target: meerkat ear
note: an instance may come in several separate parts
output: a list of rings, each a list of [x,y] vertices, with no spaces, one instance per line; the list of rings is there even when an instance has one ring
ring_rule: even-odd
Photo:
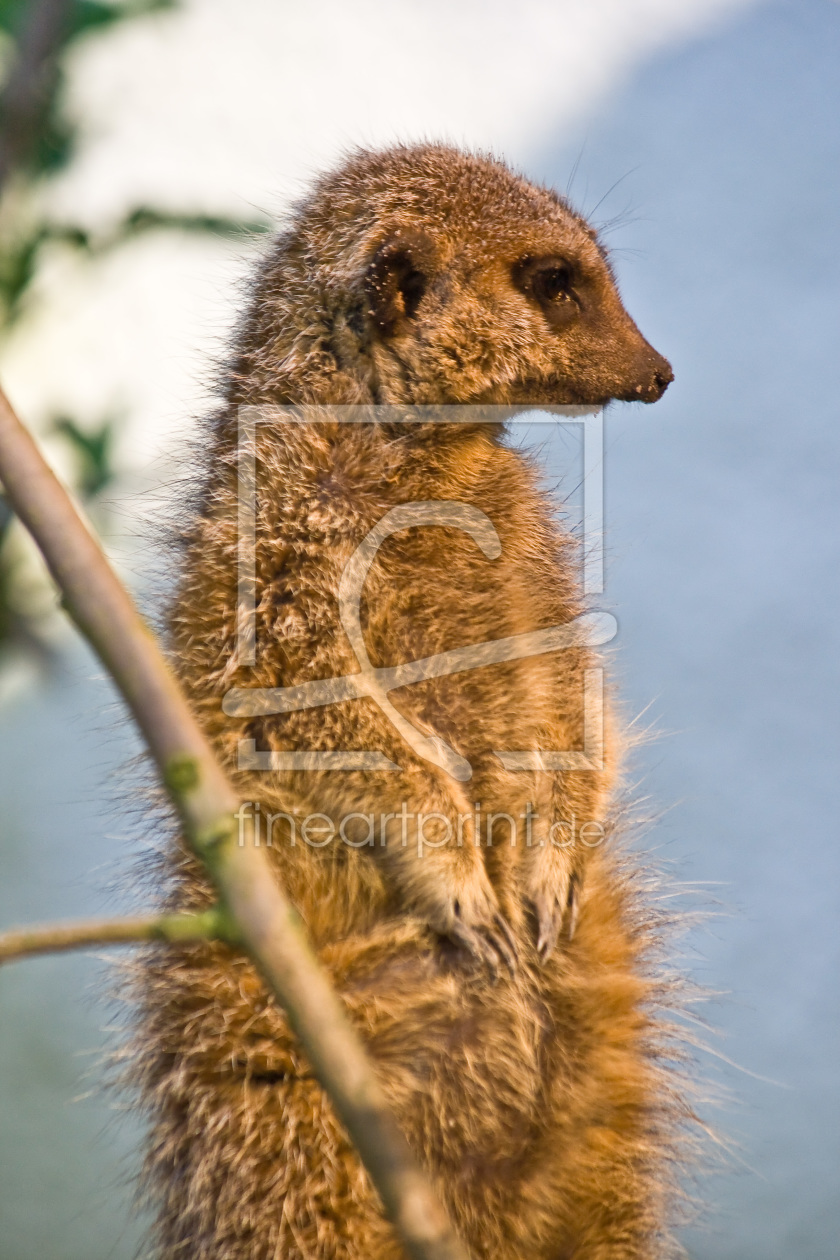
[[[375,252],[366,272],[365,287],[369,315],[382,337],[392,337],[405,330],[407,323],[413,319],[427,288],[433,264],[434,254],[431,238],[418,231],[400,231],[387,238]]]

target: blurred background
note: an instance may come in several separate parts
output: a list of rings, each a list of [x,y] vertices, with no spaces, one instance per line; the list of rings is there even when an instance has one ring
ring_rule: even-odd
[[[694,1260],[831,1260],[840,1228],[838,731],[839,385],[840,6],[833,0],[433,0],[290,5],[269,0],[98,3],[93,0],[0,0],[0,380],[104,535],[122,575],[145,598],[156,562],[145,521],[162,503],[241,302],[241,284],[284,206],[348,146],[428,137],[491,149],[570,196],[605,231],[627,305],[648,338],[673,361],[677,380],[656,408],[613,406],[606,417],[607,583],[603,604],[619,616],[614,672],[625,711],[661,734],[636,755],[638,790],[662,816],[645,840],[686,892],[686,905],[713,911],[686,943],[686,968],[715,994],[704,1013],[717,1028],[701,1068],[722,1102],[705,1110],[729,1146],[726,1168],[701,1186],[707,1210],[684,1240]],[[0,497],[0,925],[113,911],[131,903],[125,875],[142,836],[120,804],[120,778],[138,744],[98,666],[62,621],[36,556]],[[22,963],[0,973],[0,1257],[4,1260],[130,1260],[142,1234],[128,1210],[138,1131],[99,1091],[99,1063],[111,1016],[97,959],[66,956]],[[561,478],[568,449],[541,431],[548,474]]]

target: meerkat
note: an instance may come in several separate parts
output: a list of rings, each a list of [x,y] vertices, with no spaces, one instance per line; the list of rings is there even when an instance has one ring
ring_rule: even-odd
[[[170,655],[197,714],[248,806],[284,885],[367,1047],[397,1118],[471,1254],[501,1260],[645,1260],[669,1253],[669,1209],[681,1102],[664,1065],[656,1010],[660,983],[649,962],[650,926],[632,871],[609,837],[620,736],[607,713],[599,758],[585,758],[585,678],[599,658],[582,638],[562,648],[415,679],[390,691],[279,711],[269,701],[283,690],[358,674],[363,653],[374,672],[576,623],[585,609],[576,577],[575,541],[559,524],[534,459],[510,445],[503,422],[483,423],[480,407],[496,417],[523,405],[657,401],[673,377],[669,363],[647,343],[623,307],[603,245],[567,201],[489,158],[434,144],[358,152],[320,180],[294,211],[261,266],[225,377],[223,406],[208,424],[194,504],[186,512],[179,586],[168,616]],[[131,1075],[150,1120],[145,1185],[156,1214],[155,1247],[160,1260],[395,1260],[402,1253],[367,1178],[289,1026],[249,961],[221,944],[195,944],[143,957]],[[238,638],[238,435],[242,407],[304,408],[255,427],[254,661],[243,661]],[[213,895],[197,865],[173,842],[161,876],[168,906],[200,907]],[[381,535],[365,562],[355,643],[339,608],[343,578],[377,528]],[[335,770],[287,756],[308,751],[377,755],[374,767]],[[447,405],[475,406],[475,421],[447,422]],[[355,424],[322,407],[375,408]],[[543,750],[568,750],[566,769],[539,763]],[[498,750],[524,750],[527,769],[510,768]]]

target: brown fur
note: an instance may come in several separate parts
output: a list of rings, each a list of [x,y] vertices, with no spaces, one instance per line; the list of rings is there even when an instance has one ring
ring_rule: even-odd
[[[565,623],[580,612],[571,540],[558,530],[532,461],[507,447],[502,431],[478,425],[282,425],[258,428],[257,661],[253,670],[236,665],[236,409],[242,403],[602,402],[612,398],[656,399],[670,380],[669,366],[647,345],[622,307],[603,251],[588,226],[555,194],[527,183],[496,162],[436,145],[359,154],[316,185],[263,265],[227,382],[225,405],[208,435],[200,499],[190,523],[179,591],[170,618],[172,655],[196,711],[243,794],[267,812],[381,815],[401,809],[447,815],[536,810],[534,844],[509,846],[505,830],[419,853],[390,823],[372,847],[290,845],[280,822],[272,851],[277,868],[368,1047],[401,1124],[474,1256],[506,1260],[634,1260],[666,1253],[678,1102],[660,1060],[659,989],[649,963],[652,929],[632,873],[612,842],[561,849],[543,841],[554,819],[609,821],[616,737],[610,734],[603,771],[515,774],[503,771],[492,749],[582,748],[583,671],[596,658],[576,648],[415,684],[390,697],[420,730],[440,735],[473,763],[473,780],[462,784],[413,753],[370,699],[246,721],[224,717],[220,699],[231,686],[271,687],[352,673],[359,668],[337,618],[336,592],[342,568],[367,532],[394,504],[449,499],[481,508],[499,531],[501,556],[488,561],[468,536],[449,526],[405,530],[384,543],[365,585],[362,625],[373,665],[394,665],[455,647]],[[390,1260],[400,1253],[367,1181],[293,1035],[249,963],[222,946],[150,953],[143,966],[134,1075],[152,1122],[146,1176],[157,1206],[157,1253],[166,1260]],[[238,772],[236,746],[245,737],[262,749],[378,749],[402,768],[398,773]],[[168,905],[202,905],[211,894],[194,864],[174,845],[167,864]],[[502,967],[511,937],[519,955],[514,975]]]

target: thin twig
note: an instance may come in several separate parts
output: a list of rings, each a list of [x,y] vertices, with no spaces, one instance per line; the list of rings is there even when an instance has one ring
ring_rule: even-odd
[[[0,933],[0,964],[41,954],[68,951],[100,946],[130,944],[158,941],[172,943],[194,940],[230,939],[227,925],[217,908],[199,914],[184,914],[157,916],[127,917],[18,928]]]
[[[111,569],[101,549],[4,396],[0,392],[0,479],[18,516],[34,536],[63,595],[68,612],[102,659],[135,717],[182,818],[187,843],[206,866],[217,887],[224,912],[230,915],[246,948],[285,1011],[364,1164],[408,1255],[417,1260],[467,1260],[465,1251],[394,1120],[362,1044],[308,942],[301,920],[274,878],[265,850],[254,845],[249,819],[241,819],[241,836],[234,817],[239,801],[167,665],[160,648]]]

